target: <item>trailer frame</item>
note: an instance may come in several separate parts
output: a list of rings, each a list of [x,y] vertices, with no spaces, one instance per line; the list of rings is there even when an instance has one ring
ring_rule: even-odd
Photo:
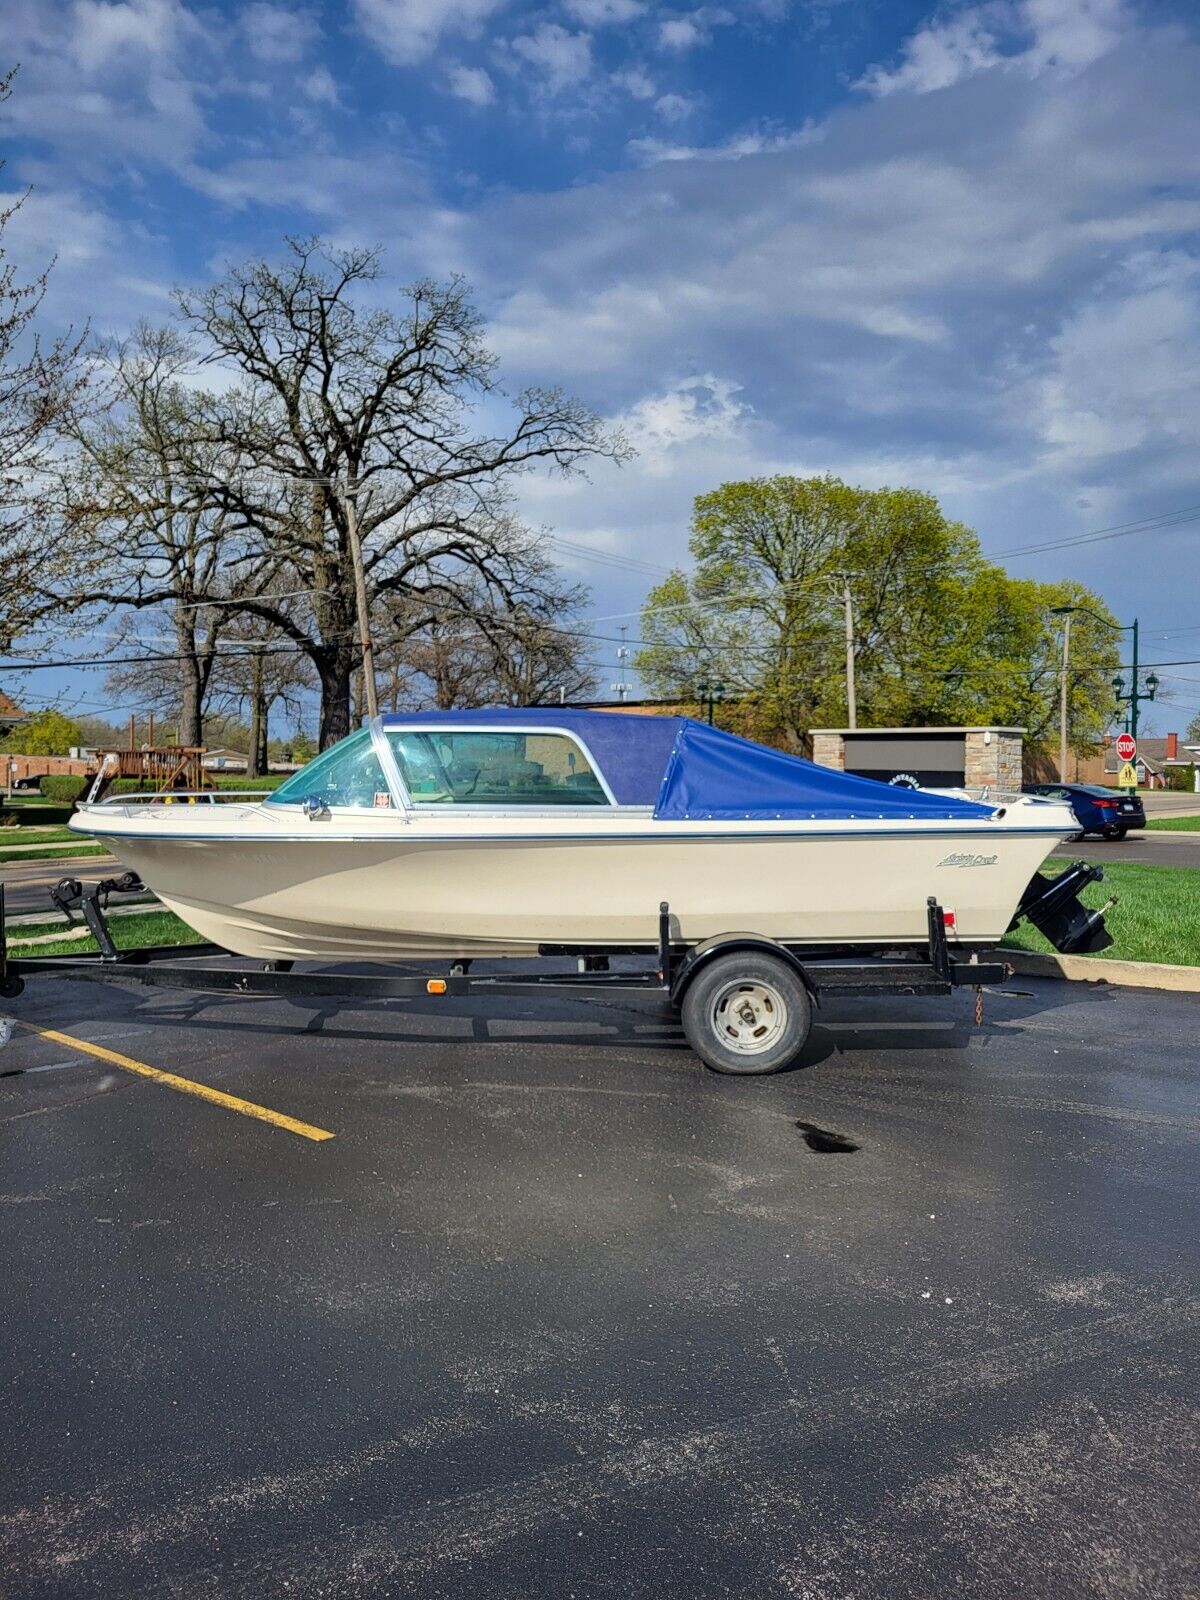
[[[786,966],[798,977],[814,1006],[827,997],[905,995],[944,996],[963,986],[977,990],[976,1021],[980,1020],[982,988],[1006,982],[1013,969],[985,948],[951,953],[945,913],[933,895],[926,900],[928,939],[922,952],[848,946],[840,950],[790,945],[752,934],[730,933],[691,947],[672,939],[669,903],[659,903],[656,941],[617,949],[552,945],[539,946],[539,957],[574,957],[577,970],[473,974],[470,959],[451,960],[445,973],[400,974],[296,969],[290,961],[252,961],[211,943],[123,950],[116,945],[104,913],[111,895],[145,890],[133,873],[84,886],[77,878],[63,878],[50,895],[70,925],[76,906],[99,948],[98,953],[13,958],[9,955],[3,883],[0,887],[0,998],[17,999],[31,978],[52,977],[243,995],[341,996],[380,999],[557,994],[583,998],[643,995],[680,1009],[692,982],[719,962],[756,962],[764,970]],[[689,1044],[715,1070],[748,1073],[777,1070],[777,1066],[715,1065],[709,1042],[689,1035]],[[647,957],[654,963],[643,968],[610,970],[610,957],[617,954]],[[242,962],[239,966],[204,965],[213,958]]]

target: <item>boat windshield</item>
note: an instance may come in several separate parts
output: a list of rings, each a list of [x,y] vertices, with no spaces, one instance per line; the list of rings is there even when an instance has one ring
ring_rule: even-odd
[[[555,732],[434,729],[430,730],[389,730],[387,736],[413,804],[459,804],[473,806],[609,805],[611,801],[599,777],[580,746],[569,736]]]
[[[267,798],[271,804],[302,804],[311,797],[318,797],[325,806],[359,809],[388,808],[391,804],[391,795],[368,730],[360,730],[324,752],[290,778]]]

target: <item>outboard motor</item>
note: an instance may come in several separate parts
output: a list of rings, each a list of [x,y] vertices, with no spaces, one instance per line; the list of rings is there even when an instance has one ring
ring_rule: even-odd
[[[1010,929],[1026,918],[1063,954],[1093,954],[1110,947],[1114,942],[1105,925],[1105,913],[1116,900],[1110,899],[1100,910],[1090,910],[1079,901],[1078,894],[1087,884],[1104,879],[1103,868],[1080,861],[1072,864],[1053,878],[1037,872],[1024,891]]]

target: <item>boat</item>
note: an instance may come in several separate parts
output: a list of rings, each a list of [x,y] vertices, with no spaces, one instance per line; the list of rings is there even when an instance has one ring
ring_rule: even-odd
[[[940,906],[950,947],[966,953],[996,944],[1018,915],[1030,915],[1062,949],[1097,949],[1109,942],[1101,912],[1086,911],[1074,897],[1081,878],[1046,879],[1036,871],[1056,844],[1078,831],[1067,805],[1030,796],[974,798],[897,788],[816,765],[687,718],[552,707],[386,714],[324,752],[272,793],[235,796],[213,805],[211,795],[118,796],[81,806],[69,826],[101,841],[193,929],[223,950],[276,963],[301,960],[394,962],[654,950],[656,908],[670,905],[669,942],[686,950],[736,935],[765,940],[794,952],[916,951],[929,940],[928,906]]]

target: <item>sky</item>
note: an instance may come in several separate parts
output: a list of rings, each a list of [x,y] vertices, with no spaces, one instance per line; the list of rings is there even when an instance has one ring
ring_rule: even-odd
[[[626,431],[638,458],[576,480],[526,479],[524,514],[552,531],[563,566],[592,586],[595,632],[631,631],[647,587],[685,558],[692,497],[728,479],[783,472],[929,489],[1018,575],[1089,582],[1123,620],[1138,614],[1148,661],[1200,659],[1200,10],[1191,0],[999,0],[935,7],[906,0],[744,0],[726,5],[660,5],[640,0],[361,0],[239,4],[176,0],[0,0],[0,61],[21,63],[12,99],[0,112],[1,191],[33,190],[5,236],[13,256],[33,268],[56,256],[45,318],[110,334],[170,314],[172,286],[206,282],[229,260],[277,250],[285,233],[383,245],[391,285],[459,271],[472,283],[507,385],[561,383]],[[1166,671],[1157,731],[1184,725],[1200,706],[1200,662]],[[100,679],[69,683],[81,709],[105,703]],[[65,678],[22,685],[27,704],[64,690]],[[619,675],[605,646],[603,686]]]

